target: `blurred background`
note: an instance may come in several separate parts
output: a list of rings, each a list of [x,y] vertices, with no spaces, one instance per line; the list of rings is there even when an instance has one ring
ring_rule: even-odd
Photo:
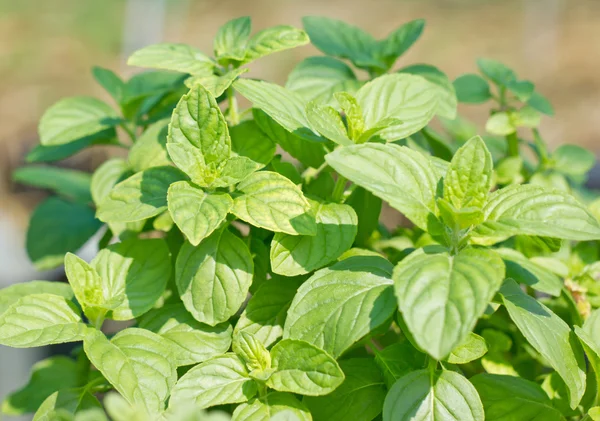
[[[22,164],[26,152],[37,143],[37,122],[45,109],[64,96],[89,95],[112,101],[93,80],[90,71],[93,64],[108,68],[128,77],[135,71],[125,65],[128,54],[141,47],[163,41],[188,43],[212,53],[212,39],[218,27],[230,19],[246,15],[253,17],[253,31],[277,24],[301,25],[301,17],[307,15],[327,15],[358,25],[381,39],[402,23],[423,17],[428,21],[423,36],[402,58],[397,67],[423,62],[437,66],[453,79],[463,73],[476,71],[475,60],[480,57],[493,58],[504,62],[522,78],[533,81],[541,93],[550,99],[557,113],[552,119],[544,117],[542,133],[552,146],[567,142],[579,144],[598,153],[600,136],[600,0],[233,0],[0,0],[0,286],[33,279],[56,279],[62,273],[36,273],[24,252],[25,231],[31,209],[44,198],[43,193],[11,183],[11,171]],[[42,351],[0,348],[0,401],[11,390],[26,382],[31,363],[44,357]],[[320,54],[314,47],[306,46],[263,58],[253,65],[250,75],[283,84],[288,71],[304,57]],[[93,170],[115,150],[96,148],[62,162],[62,166]],[[483,132],[487,106],[461,106],[459,112],[476,122]]]

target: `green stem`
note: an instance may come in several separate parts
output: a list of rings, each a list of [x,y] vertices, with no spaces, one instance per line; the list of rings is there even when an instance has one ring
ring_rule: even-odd
[[[235,125],[239,124],[240,119],[238,113],[238,109],[237,100],[235,96],[235,93],[232,87],[227,88],[227,98],[229,103],[228,116],[229,121],[231,125]]]
[[[132,142],[135,142],[137,137],[134,130],[130,127],[129,127],[128,123],[124,121],[120,125],[123,129],[129,136]]]
[[[339,174],[334,188],[334,190],[332,196],[332,200],[335,202],[340,203],[342,202],[345,190],[345,185],[346,187],[347,180],[344,176],[340,175]]]
[[[431,374],[436,370],[438,365],[438,361],[435,359],[431,357],[428,357],[428,369]]]
[[[540,161],[540,166],[542,170],[547,168],[549,163],[549,158],[548,154],[547,147],[539,132],[537,128],[532,129],[534,138],[534,144],[535,144]]]
[[[506,137],[508,149],[508,156],[514,157],[519,156],[519,140],[516,132],[513,133],[506,136]]]

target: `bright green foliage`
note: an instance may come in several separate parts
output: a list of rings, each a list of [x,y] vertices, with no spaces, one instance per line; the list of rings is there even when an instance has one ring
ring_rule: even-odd
[[[575,421],[600,419],[600,221],[600,198],[584,184],[596,160],[593,153],[573,144],[549,150],[539,129],[544,115],[553,115],[553,108],[531,82],[496,60],[478,59],[476,71],[451,80],[431,64],[395,63],[418,40],[424,29],[423,19],[405,23],[380,40],[356,27],[333,18],[304,17],[304,30],[281,24],[253,33],[249,16],[233,19],[216,30],[212,57],[191,45],[165,43],[141,48],[128,59],[131,65],[153,69],[123,80],[109,69],[93,68],[92,75],[111,98],[114,106],[89,97],[65,98],[48,109],[40,121],[40,144],[25,157],[31,165],[15,171],[14,181],[49,191],[52,195],[34,210],[27,233],[27,252],[37,269],[64,268],[69,284],[37,280],[0,290],[0,344],[19,348],[77,342],[70,356],[54,356],[33,366],[30,382],[4,399],[1,412],[47,421],[412,421]],[[325,55],[305,58],[290,73],[285,86],[246,76],[254,60],[310,42]],[[93,174],[41,164],[64,159],[94,145],[119,145],[124,153],[100,163]],[[485,104],[487,136],[457,114],[457,103]],[[86,243],[99,250],[90,262],[78,256],[79,249]]]

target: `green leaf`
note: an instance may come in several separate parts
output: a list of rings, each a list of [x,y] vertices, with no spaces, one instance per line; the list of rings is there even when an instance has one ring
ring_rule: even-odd
[[[360,68],[368,68],[373,67],[379,69],[388,69],[387,65],[374,55],[378,54],[379,46],[376,40],[369,34],[357,27],[335,19],[324,17],[308,16],[302,18],[304,27],[310,38],[312,44],[327,55],[348,59],[355,65]]]
[[[62,356],[54,356],[35,363],[31,369],[31,376],[27,384],[18,390],[7,395],[2,404],[2,413],[9,415],[18,415],[35,412],[46,399],[52,394],[62,389],[75,388],[78,384],[78,371],[76,362],[69,358]]]
[[[90,188],[93,200],[97,207],[108,197],[113,187],[132,173],[129,172],[129,166],[126,161],[120,158],[113,158],[106,161],[98,167],[92,176]]]
[[[136,172],[142,171],[154,167],[170,165],[171,162],[168,155],[166,146],[167,138],[167,120],[161,120],[149,126],[144,132],[136,141],[130,149],[128,157],[128,162],[132,169]]]
[[[301,282],[296,279],[288,279],[283,282],[278,279],[270,279],[264,282],[254,294],[253,294],[235,326],[234,333],[234,343],[240,333],[246,332],[251,334],[265,346],[268,347],[275,343],[283,334],[285,321],[290,305]]]
[[[345,376],[345,380],[338,388],[328,395],[319,397],[304,397],[304,402],[308,407],[315,421],[343,421],[351,419],[355,421],[371,421],[381,413],[387,390],[381,373],[374,360],[367,358],[356,358],[340,361],[339,365]]]
[[[362,84],[357,78],[352,69],[344,63],[332,57],[319,56],[317,57],[308,57],[298,64],[289,74],[285,87],[299,94],[306,101],[310,101],[314,100],[320,103],[327,103],[331,101],[334,93],[342,91],[352,93],[356,92]]]
[[[158,334],[171,342],[171,346],[177,366],[181,366],[200,363],[228,351],[231,344],[232,328],[230,324],[220,324],[213,327],[200,323],[194,319],[181,303],[167,305],[145,314],[139,322],[140,329],[146,329]]]
[[[281,392],[290,392],[310,396],[318,396],[328,394],[337,388],[344,381],[344,374],[335,359],[321,349],[304,341],[292,339],[285,339],[275,345],[271,351],[271,356],[273,372],[266,382],[267,386]]]
[[[237,337],[233,348],[235,352],[245,363],[247,368],[251,371],[256,370],[260,372],[271,368],[271,357],[269,352],[261,342],[253,335],[247,332],[241,331]]]
[[[320,268],[337,259],[340,255],[351,247],[356,235],[358,219],[355,212],[350,206],[332,203],[328,204],[311,201],[317,224],[317,232],[315,236],[303,235],[292,235],[276,232],[271,245],[270,259],[273,272],[286,276],[294,276],[308,273]]]
[[[530,98],[534,91],[534,84],[529,81],[524,80],[520,81],[513,81],[507,85],[507,89],[511,92],[517,97],[519,101],[525,102]]]
[[[122,98],[125,87],[125,82],[114,72],[112,70],[96,66],[92,67],[92,74],[95,80],[106,90],[115,101],[117,104],[121,103]]]
[[[554,163],[554,169],[568,175],[575,176],[581,176],[588,173],[596,163],[596,158],[594,153],[580,146],[567,144],[563,144],[557,148],[552,155]]]
[[[192,89],[196,84],[200,84],[216,98],[220,97],[232,84],[239,76],[247,72],[250,69],[244,68],[237,68],[239,69],[234,69],[220,76],[213,74],[201,76],[194,76],[186,79],[185,84],[188,88]]]
[[[398,57],[404,54],[417,40],[420,37],[425,25],[425,20],[421,19],[417,19],[402,25],[391,33],[387,38],[379,42],[379,54],[388,67],[389,68],[393,66]]]
[[[460,209],[471,207],[482,208],[486,201],[489,192],[492,186],[493,166],[492,156],[481,138],[477,136],[470,140],[457,150],[451,162],[444,180],[444,199],[448,200],[453,204],[455,208]]]
[[[585,321],[582,327],[578,326],[573,327],[575,332],[584,349],[591,366],[595,374],[596,381],[600,380],[600,342],[597,338],[600,333],[600,311],[595,309]]]
[[[247,120],[235,126],[230,128],[230,133],[233,152],[242,157],[246,157],[254,162],[257,170],[261,169],[268,165],[274,157],[276,149],[276,145],[259,127],[255,121],[251,120]]]
[[[60,282],[42,281],[28,281],[30,282],[17,283],[0,289],[0,315],[6,311],[10,306],[23,297],[34,294],[42,294],[46,293],[63,297],[68,300],[72,300],[74,298],[74,294],[69,284]]]
[[[470,382],[460,374],[450,371],[440,371],[419,370],[410,373],[398,380],[390,390],[385,400],[383,410],[383,421],[401,421],[415,419],[426,421],[484,421],[484,409],[476,390]]]
[[[127,64],[133,66],[169,70],[196,75],[211,74],[215,66],[214,62],[210,58],[194,47],[184,44],[161,43],[148,46],[134,52],[128,59]]]
[[[465,364],[478,359],[487,353],[488,350],[485,339],[478,335],[471,332],[462,343],[461,343],[452,351],[447,360],[450,364]]]
[[[167,147],[171,158],[180,169],[187,173],[194,182],[202,186],[209,186],[217,175],[217,167],[228,159],[231,153],[231,142],[225,118],[221,112],[215,99],[202,85],[197,84],[185,95],[180,100],[172,116],[169,130]],[[186,155],[193,157],[189,159],[183,159],[179,150],[184,151]]]
[[[529,259],[518,251],[505,248],[494,249],[500,255],[504,261],[506,266],[506,276],[520,283],[526,284],[536,290],[556,297],[560,296],[564,284],[562,279],[547,268]]]
[[[552,116],[554,115],[554,110],[552,106],[548,100],[544,96],[537,92],[534,92],[531,96],[527,102],[527,104],[535,109],[540,112],[547,115]]]
[[[356,256],[341,261],[330,267],[318,271],[299,288],[288,312],[284,330],[284,338],[299,339],[313,344],[323,349],[336,358],[361,338],[384,323],[395,312],[396,308],[390,276],[392,267],[384,258],[373,256]]]
[[[458,102],[476,104],[483,103],[491,99],[492,97],[489,84],[484,78],[476,74],[464,74],[454,80],[453,84],[455,89]]]
[[[529,421],[564,421],[565,419],[557,409],[553,408],[550,399],[538,384],[516,376],[498,375],[483,373],[475,376],[470,379],[480,396],[485,410],[486,420],[492,421],[510,419]]]
[[[366,130],[376,127],[385,127],[387,119],[397,119],[403,123],[383,129],[377,134],[386,140],[391,141],[405,138],[425,127],[434,116],[439,106],[439,88],[422,77],[417,75],[396,73],[379,77],[365,84],[356,94],[356,98],[364,113],[365,126]]]
[[[252,257],[245,243],[225,228],[221,228],[202,241],[198,247],[194,247],[188,241],[183,245],[178,255],[176,263],[176,280],[178,291],[188,311],[199,321],[213,326],[227,320],[239,310],[245,300],[252,281],[253,267]]]
[[[457,112],[457,96],[454,85],[449,79],[446,74],[434,66],[426,64],[415,64],[399,70],[399,72],[421,76],[435,86],[438,91],[438,97],[439,99],[437,111],[436,111],[438,115],[452,120],[456,118]]]
[[[211,234],[225,219],[233,205],[233,201],[227,193],[216,192],[212,193],[206,193],[201,189],[186,181],[180,181],[170,185],[168,192],[168,203],[169,211],[172,216],[174,221],[185,236],[192,245],[197,246],[200,242]]]
[[[412,253],[395,268],[393,277],[400,310],[411,334],[420,348],[427,351],[432,357],[439,360],[448,356],[453,349],[464,341],[472,330],[503,281],[505,269],[501,258],[491,250],[468,248],[453,256],[446,252],[433,254],[435,250],[422,249]]]
[[[69,157],[90,146],[99,145],[114,145],[118,143],[115,129],[111,127],[100,132],[73,141],[69,143],[52,146],[46,146],[39,144],[29,151],[25,158],[26,163],[58,161]]]
[[[119,183],[113,188],[108,196],[98,207],[97,216],[100,220],[107,222],[134,222],[150,218],[159,214],[167,209],[167,191],[171,184],[184,179],[184,174],[175,168],[168,166],[155,167],[139,172]]]
[[[158,335],[143,329],[133,328],[128,328],[116,334],[110,341],[99,331],[91,331],[84,340],[84,349],[90,361],[131,405],[139,405],[151,414],[157,414],[163,411],[165,402],[177,379],[177,374],[170,343]]]
[[[352,145],[354,142],[348,138],[346,127],[338,111],[330,106],[318,104],[312,100],[307,106],[306,111],[307,117],[312,127],[324,137],[331,140],[340,145]]]
[[[339,92],[334,94],[334,96],[346,118],[346,123],[348,127],[347,132],[349,137],[356,143],[361,143],[368,140],[368,138],[374,130],[370,129],[365,133],[363,112],[355,97],[347,92]]]
[[[379,367],[385,378],[385,383],[389,389],[398,380],[410,372],[423,368],[427,362],[427,358],[426,354],[420,352],[414,348],[408,339],[402,342],[393,344],[381,350],[375,350],[375,361]]]
[[[123,298],[119,305],[113,308],[109,317],[115,320],[129,320],[139,316],[150,310],[161,296],[171,275],[171,261],[170,252],[165,241],[161,239],[142,239],[132,238],[102,249],[92,261],[91,266],[95,268],[103,283],[103,294],[114,299]]]
[[[355,244],[360,247],[364,247],[368,245],[368,241],[373,233],[378,227],[380,214],[381,214],[382,203],[381,199],[375,196],[367,190],[361,187],[356,187],[346,200],[345,203],[354,209],[358,218],[357,234],[355,240]]]
[[[581,204],[568,194],[556,190],[552,191],[536,185],[513,185],[496,191],[491,194],[483,209],[484,221],[472,234],[472,239],[480,244],[488,244],[500,241],[514,235],[524,235],[544,236],[577,241],[595,240],[600,238],[600,225],[594,216]]]
[[[90,174],[80,171],[41,165],[32,165],[19,168],[12,173],[13,180],[20,183],[54,191],[58,194],[74,201],[84,203],[90,202],[92,198],[90,194],[90,182],[91,178]]]
[[[224,404],[246,402],[257,394],[257,384],[249,375],[244,363],[239,357],[232,353],[227,353],[216,357],[194,367],[180,378],[172,392],[169,404],[169,408],[175,408],[181,405],[191,402],[199,409]]]
[[[247,157],[243,156],[233,156],[227,160],[221,168],[218,178],[213,185],[215,187],[227,187],[232,186],[247,178],[250,175],[256,171],[259,166],[254,161]]]
[[[277,232],[282,232],[294,235],[315,235],[317,229],[315,219],[310,213],[310,204],[304,196],[301,190],[288,179],[275,172],[261,171],[251,175],[238,185],[237,190],[243,194],[235,198],[232,213],[239,218],[255,226]]]
[[[310,42],[308,35],[303,30],[287,25],[278,25],[260,31],[249,39],[243,63],[248,63],[262,57],[281,51],[304,45]]]
[[[310,167],[317,168],[323,164],[326,151],[323,143],[309,142],[302,138],[295,135],[284,128],[266,113],[260,109],[254,108],[252,112],[254,120],[260,128],[271,140],[279,145],[284,150],[303,164]]]
[[[55,197],[50,197],[37,206],[32,214],[27,232],[26,245],[28,255],[37,270],[47,270],[62,265],[65,253],[78,251],[101,227],[101,223],[95,218],[93,209],[83,204],[71,203]]]
[[[429,159],[420,153],[405,147],[389,144],[380,144],[370,143],[339,148],[327,155],[327,163],[343,176],[389,203],[393,207],[401,212],[416,225],[423,229],[427,229],[429,214],[434,212],[436,190],[438,179]]]
[[[100,408],[101,406],[97,398],[83,388],[73,388],[69,389],[63,389],[56,392],[51,395],[40,405],[33,418],[34,421],[69,421],[73,420],[73,415],[77,412],[92,408]]]
[[[88,328],[82,323],[80,315],[76,311],[75,306],[64,297],[47,293],[26,295],[16,301],[5,311],[0,316],[0,344],[16,348],[25,348],[78,341],[82,340]]]
[[[59,101],[46,110],[40,121],[38,129],[40,138],[40,143],[45,146],[55,146],[73,142],[77,140],[97,133],[109,128],[113,127],[119,123],[119,119],[115,111],[109,106],[103,102],[94,98],[81,96],[65,98]]]
[[[240,61],[244,59],[246,52],[246,47],[251,31],[251,19],[247,16],[230,20],[219,28],[214,40],[214,53],[218,60],[228,59]]]
[[[534,298],[525,294],[513,280],[507,280],[500,291],[503,302],[512,320],[527,340],[559,374],[566,384],[568,388],[571,408],[576,408],[585,392],[585,364],[583,352],[580,345],[574,338],[570,327],[560,318],[549,309]]]
[[[489,59],[478,59],[477,62],[480,71],[489,79],[495,83],[500,86],[505,87],[516,81],[516,76],[513,70],[507,67],[503,64],[498,61]]]
[[[312,141],[322,142],[324,139],[314,132],[306,114],[306,102],[299,94],[275,84],[266,82],[247,79],[238,79],[233,85],[236,90],[256,107],[262,110],[288,131],[299,137]]]
[[[293,394],[278,392],[272,392],[263,397],[255,399],[250,402],[239,405],[233,413],[231,421],[312,421],[311,414],[303,403],[299,402]],[[289,417],[284,416],[289,415]]]
[[[498,112],[489,117],[486,123],[485,129],[488,132],[495,135],[502,136],[511,135],[509,134],[515,133],[517,128],[510,113],[505,111],[501,111],[503,112]]]

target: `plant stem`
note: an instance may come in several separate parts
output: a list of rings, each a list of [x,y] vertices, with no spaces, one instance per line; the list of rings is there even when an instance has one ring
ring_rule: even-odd
[[[346,184],[347,183],[347,179],[343,176],[342,175],[338,175],[338,176],[334,189],[332,196],[332,200],[335,202],[340,203],[342,202]]]
[[[513,157],[519,156],[519,140],[516,132],[513,133],[506,136],[506,137],[508,149],[508,156]]]
[[[542,170],[547,168],[549,163],[549,159],[548,154],[547,147],[539,132],[538,128],[534,128],[533,130],[534,141],[540,161],[540,167]]]
[[[128,123],[124,121],[120,125],[123,129],[129,136],[132,142],[135,142],[136,140],[136,135],[134,130],[130,127],[129,127]]]
[[[229,103],[228,116],[229,121],[231,125],[235,125],[239,124],[240,119],[239,118],[238,111],[237,100],[235,96],[235,93],[232,87],[227,88],[227,98]]]

